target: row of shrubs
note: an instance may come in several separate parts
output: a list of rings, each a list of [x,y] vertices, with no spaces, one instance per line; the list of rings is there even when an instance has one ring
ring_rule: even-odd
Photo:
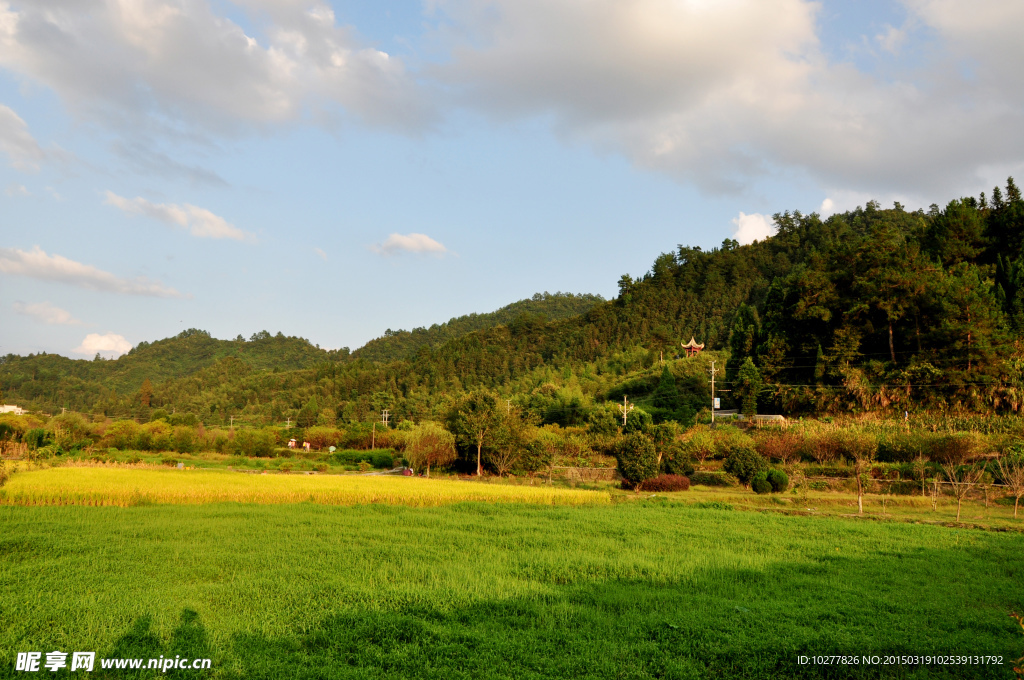
[[[623,480],[625,488],[635,488],[640,491],[653,492],[670,492],[685,491],[689,489],[692,483],[714,486],[728,486],[736,483],[735,478],[730,479],[727,475],[720,473],[694,473],[692,477],[672,474],[661,474],[655,477],[644,480],[637,487],[627,480]],[[751,489],[758,494],[783,492],[789,488],[789,477],[781,470],[777,469],[761,470],[754,475],[750,481]]]
[[[1003,435],[985,435],[974,432],[951,433],[896,430],[892,428],[874,428],[850,424],[841,427],[814,422],[792,426],[785,430],[760,430],[751,435],[734,426],[698,427],[686,434],[679,448],[683,458],[700,461],[728,459],[736,451],[755,450],[766,458],[788,464],[799,461],[814,462],[826,465],[860,456],[891,463],[909,463],[919,459],[940,464],[958,464],[982,454],[1007,451],[1018,445],[1019,439]]]

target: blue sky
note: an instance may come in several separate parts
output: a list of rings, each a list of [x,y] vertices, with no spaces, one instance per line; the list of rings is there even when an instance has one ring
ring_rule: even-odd
[[[0,354],[48,351],[75,357],[114,356],[135,344],[197,327],[224,339],[265,330],[306,337],[323,347],[357,347],[389,328],[412,328],[498,307],[541,291],[590,292],[612,297],[621,274],[642,275],[657,255],[683,244],[712,248],[728,237],[745,242],[771,234],[771,214],[785,210],[837,212],[874,199],[915,208],[992,188],[1023,164],[1024,50],[1015,33],[1024,18],[1020,2],[731,0],[451,0],[328,3],[322,0],[8,0],[0,10]]]

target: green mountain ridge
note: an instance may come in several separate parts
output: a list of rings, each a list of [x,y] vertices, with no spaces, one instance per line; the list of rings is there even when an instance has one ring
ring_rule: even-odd
[[[614,422],[614,399],[628,398],[652,406],[664,401],[662,417],[707,403],[707,371],[715,360],[725,403],[785,414],[876,411],[902,415],[903,411],[1017,413],[1024,402],[1024,202],[1012,178],[1004,189],[909,213],[899,203],[886,210],[875,203],[827,218],[786,212],[775,215],[776,236],[744,246],[729,238],[713,250],[683,246],[657,256],[650,271],[641,277],[621,276],[618,296],[612,301],[563,294],[517,303],[489,315],[468,315],[428,329],[392,332],[355,352],[318,350],[302,339],[263,334],[251,341],[216,341],[197,333],[141,347],[115,362],[73,361],[50,356],[6,357],[0,362],[0,387],[10,400],[38,408],[69,407],[78,410],[147,417],[138,389],[143,377],[153,382],[152,406],[172,407],[214,422],[244,415],[251,422],[277,422],[304,410],[323,422],[367,421],[387,407],[396,421],[437,417],[452,399],[477,388],[492,388],[551,423]],[[676,359],[679,344],[693,336],[708,348],[695,359]],[[533,304],[546,302],[564,311],[588,306],[585,312],[551,320]]]
[[[216,339],[204,330],[188,329],[175,336],[151,342],[143,341],[117,360],[73,359],[61,355],[44,353],[22,357],[15,355],[0,357],[0,389],[35,409],[53,410],[64,406],[89,411],[98,403],[138,392],[145,379],[155,386],[182,381],[202,385],[205,375],[247,375],[252,372],[286,372],[312,368],[320,364],[357,359],[372,362],[389,361],[408,358],[424,347],[433,348],[460,335],[514,321],[519,317],[542,320],[569,318],[605,301],[598,295],[544,292],[489,313],[464,315],[426,329],[418,328],[411,331],[390,331],[351,354],[347,348],[324,350],[303,338],[260,331],[247,340],[240,335],[233,340]]]

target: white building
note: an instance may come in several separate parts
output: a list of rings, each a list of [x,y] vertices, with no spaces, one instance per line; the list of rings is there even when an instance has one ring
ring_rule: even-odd
[[[12,413],[15,415],[22,415],[28,412],[22,409],[15,405],[9,405],[5,404],[0,406],[0,413]]]

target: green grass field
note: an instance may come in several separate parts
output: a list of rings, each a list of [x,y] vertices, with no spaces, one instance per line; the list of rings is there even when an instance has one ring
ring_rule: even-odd
[[[424,508],[397,505],[245,504],[152,505],[132,507],[0,506],[0,677],[33,677],[13,670],[17,651],[97,651],[99,657],[210,656],[214,667],[205,671],[142,672],[140,677],[270,678],[559,678],[1012,677],[1009,662],[1024,654],[1024,635],[1007,613],[1024,610],[1024,535],[911,524],[708,509],[655,499],[628,503],[575,506],[463,503]],[[1003,666],[812,667],[795,663],[798,655],[1002,655]],[[81,677],[139,678],[138,671],[96,671]]]

